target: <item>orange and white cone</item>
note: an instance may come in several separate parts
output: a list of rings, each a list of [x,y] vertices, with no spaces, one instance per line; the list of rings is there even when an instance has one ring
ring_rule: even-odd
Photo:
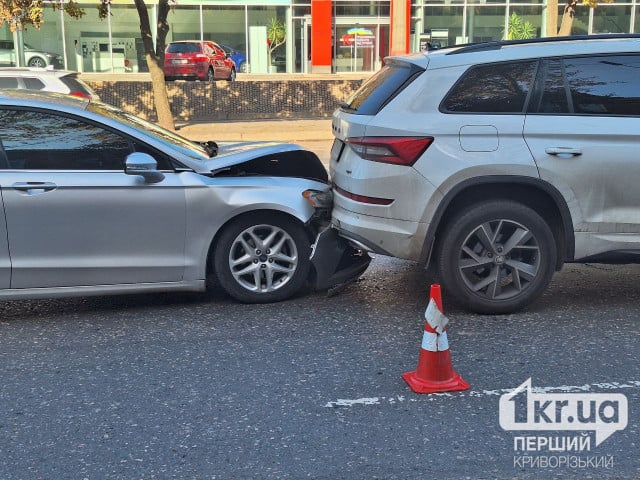
[[[441,285],[435,284],[431,286],[430,300],[425,313],[426,320],[417,370],[405,373],[401,376],[415,393],[432,393],[467,390],[469,386],[453,368],[451,358],[447,336],[445,328],[449,320],[442,312]]]

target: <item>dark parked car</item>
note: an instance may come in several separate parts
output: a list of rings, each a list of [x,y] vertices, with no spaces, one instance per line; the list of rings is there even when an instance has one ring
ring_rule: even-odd
[[[170,42],[165,51],[164,72],[166,81],[178,79],[215,81],[216,80],[224,80],[233,81],[236,77],[236,66],[234,62],[218,44],[208,41],[191,40]]]

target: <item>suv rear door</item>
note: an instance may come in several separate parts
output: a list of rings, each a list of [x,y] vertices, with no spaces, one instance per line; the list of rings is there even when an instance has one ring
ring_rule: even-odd
[[[583,257],[611,250],[627,248],[626,241],[638,242],[628,234],[640,234],[640,189],[637,182],[640,177],[640,162],[638,158],[640,123],[640,54],[625,55],[597,55],[545,60],[541,64],[537,93],[530,105],[524,128],[525,139],[539,168],[541,178],[552,184],[562,193],[570,208],[576,232],[576,258]]]

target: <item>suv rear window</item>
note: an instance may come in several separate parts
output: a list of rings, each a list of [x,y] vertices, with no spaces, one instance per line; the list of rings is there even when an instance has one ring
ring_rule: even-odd
[[[96,96],[95,92],[85,83],[74,75],[64,75],[60,79],[69,89],[71,93],[81,93],[88,96],[92,97]]]
[[[538,61],[525,61],[482,65],[473,67],[466,71],[442,102],[441,110],[446,113],[523,113],[526,101],[534,80]]]
[[[200,44],[196,43],[171,43],[167,48],[167,53],[198,53],[201,51]]]
[[[412,64],[403,62],[397,62],[384,65],[377,73],[372,76],[340,106],[343,110],[360,115],[374,115],[395,96],[421,74],[424,70]]]

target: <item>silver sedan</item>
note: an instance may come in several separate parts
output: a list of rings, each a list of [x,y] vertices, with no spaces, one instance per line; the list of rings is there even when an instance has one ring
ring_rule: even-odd
[[[215,276],[229,294],[242,302],[269,302],[287,299],[309,283],[320,289],[355,278],[366,269],[369,260],[327,228],[332,199],[327,173],[316,155],[294,144],[193,142],[106,104],[54,94],[23,92],[2,92],[0,100],[0,298],[9,299],[181,290],[196,291],[205,290],[208,278]]]

